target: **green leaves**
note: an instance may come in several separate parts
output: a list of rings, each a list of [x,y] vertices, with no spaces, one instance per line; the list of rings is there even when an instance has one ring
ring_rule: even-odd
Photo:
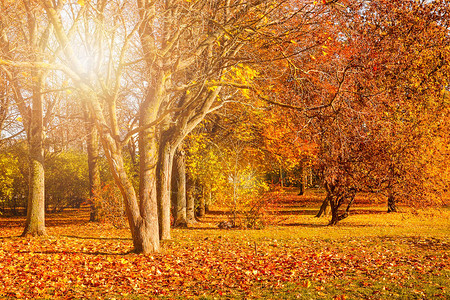
[[[18,165],[18,159],[10,154],[0,154],[0,202],[7,201],[11,200],[14,194],[14,189],[18,187],[16,187],[17,181],[23,180],[22,174],[20,172]]]

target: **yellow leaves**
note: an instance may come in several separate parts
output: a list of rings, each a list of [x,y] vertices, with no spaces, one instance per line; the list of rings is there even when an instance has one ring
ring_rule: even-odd
[[[257,76],[258,76],[258,71],[254,70],[250,66],[242,64],[238,64],[237,66],[232,66],[230,70],[226,75],[224,79],[232,80],[232,81],[240,83],[248,83],[252,80]]]
[[[311,59],[316,60],[316,57],[315,56],[310,54]]]
[[[245,64],[240,63],[234,66],[233,66],[221,77],[221,81],[233,83],[250,86],[254,78],[255,78],[259,75],[258,71]],[[250,98],[250,90],[243,87],[240,91],[245,98]]]
[[[214,85],[212,86],[207,87],[208,90],[211,91],[215,91],[217,88],[218,87]],[[213,80],[209,83],[215,84],[213,83],[215,83],[217,82]]]
[[[303,287],[308,288],[312,287],[310,286],[312,285],[310,280],[309,279],[307,280],[303,283]]]
[[[85,0],[77,0],[77,4],[81,6],[84,6],[85,4]]]
[[[130,262],[124,258],[121,258],[120,261],[121,264],[127,264]]]
[[[250,91],[247,89],[241,89],[241,93],[246,99],[250,99]]]
[[[249,83],[249,81],[253,80],[258,74],[258,72],[247,65],[241,63],[236,66],[232,66],[230,74],[234,73],[234,77],[233,75],[232,78],[239,82],[244,83]]]

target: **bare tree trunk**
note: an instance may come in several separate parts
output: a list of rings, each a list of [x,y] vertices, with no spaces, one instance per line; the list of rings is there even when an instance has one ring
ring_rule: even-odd
[[[201,187],[201,191],[199,199],[198,213],[198,217],[204,217],[206,213],[205,198],[204,191],[204,187]]]
[[[391,162],[388,173],[391,180],[388,183],[388,188],[387,186],[388,194],[388,209],[387,211],[388,213],[393,212],[397,212],[396,199],[393,189],[393,182],[396,177],[394,163],[395,162]]]
[[[171,212],[170,208],[171,204],[171,185],[173,160],[174,152],[169,142],[161,142],[162,146],[160,149],[160,155],[158,167],[158,200],[159,222],[159,231],[161,240],[170,240],[171,238],[170,230],[171,224]]]
[[[336,225],[338,223],[339,219],[338,213],[338,209],[334,208],[333,203],[331,206],[331,213],[332,217],[328,225]]]
[[[314,216],[318,218],[324,216],[328,214],[328,206],[330,202],[330,194],[329,196],[327,192],[327,195],[322,204],[320,208],[318,213]]]
[[[44,140],[43,115],[43,97],[42,90],[44,83],[44,79],[42,75],[35,72],[33,77],[37,78],[33,85],[32,108],[29,137],[30,145],[29,155],[30,165],[30,181],[28,202],[27,209],[27,216],[25,228],[22,235],[46,235],[45,224],[45,192],[44,157],[43,138]]]
[[[305,168],[305,164],[303,160],[301,161],[300,176],[300,190],[298,195],[303,195],[305,190],[305,179],[306,175]]]
[[[185,154],[183,150],[177,150],[174,161],[174,165],[173,172],[175,186],[176,190],[176,194],[174,214],[174,220],[175,218],[174,226],[180,226],[184,227],[187,226],[186,191],[186,179],[185,158]]]
[[[186,210],[186,217],[187,225],[190,226],[196,223],[195,214],[195,187],[194,180],[189,176],[187,176],[187,189]]]
[[[330,204],[331,208],[332,218],[328,225],[335,225],[340,221],[348,217],[350,208],[354,200],[356,194],[356,190],[352,188],[343,192],[342,191],[330,196]],[[346,209],[343,214],[339,214],[339,209],[346,199],[350,199]]]
[[[159,239],[158,209],[157,192],[157,174],[158,148],[156,128],[152,127],[144,130],[139,134],[140,171],[139,194],[140,206],[139,210],[141,218],[139,235],[142,235],[143,240],[148,242],[148,246],[142,245],[145,249],[141,252],[149,252],[146,250],[159,251],[160,246]],[[150,93],[141,108],[140,121],[140,125],[144,126],[152,120],[153,108],[151,104],[152,94]]]
[[[279,170],[280,176],[279,181],[280,179],[280,184],[281,188],[284,188],[284,182],[283,173],[283,169],[281,165],[280,166]]]
[[[88,162],[89,176],[89,182],[90,202],[91,206],[90,215],[90,222],[99,222],[100,197],[101,179],[100,181],[99,161],[98,163],[99,155],[99,145],[98,132],[96,127],[95,122],[92,117],[90,117],[88,112],[85,112],[86,119],[87,141]]]
[[[395,196],[392,191],[389,191],[388,198],[388,209],[387,211],[388,213],[393,212],[397,212],[398,210],[396,204],[396,200]]]

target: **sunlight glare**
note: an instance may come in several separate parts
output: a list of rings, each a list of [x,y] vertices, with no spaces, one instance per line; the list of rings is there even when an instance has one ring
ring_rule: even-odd
[[[81,67],[82,67],[82,72],[86,74],[92,74],[97,72],[98,62],[98,56],[97,51],[93,50],[92,47],[88,47],[82,46],[83,47],[79,47],[75,54],[76,54],[77,57]],[[91,48],[90,50],[87,48]]]

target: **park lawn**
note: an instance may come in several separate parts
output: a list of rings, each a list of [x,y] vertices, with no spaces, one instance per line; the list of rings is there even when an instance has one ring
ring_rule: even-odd
[[[128,229],[117,229],[110,225],[87,223],[87,212],[69,212],[56,216],[49,216],[48,236],[40,238],[20,238],[21,228],[17,219],[8,226],[8,219],[1,218],[0,237],[0,298],[59,299],[299,299],[450,299],[450,259],[449,255],[450,211],[430,209],[418,211],[403,209],[402,213],[388,214],[383,212],[385,206],[364,204],[354,208],[355,214],[333,227],[326,226],[328,220],[314,218],[312,206],[302,205],[297,197],[292,203],[291,213],[281,213],[272,217],[277,222],[263,230],[217,229],[216,221],[224,217],[217,213],[208,215],[196,228],[173,230],[173,240],[162,242],[162,253],[150,255],[138,255],[131,253],[132,243]],[[287,212],[289,208],[283,207],[279,212]]]

